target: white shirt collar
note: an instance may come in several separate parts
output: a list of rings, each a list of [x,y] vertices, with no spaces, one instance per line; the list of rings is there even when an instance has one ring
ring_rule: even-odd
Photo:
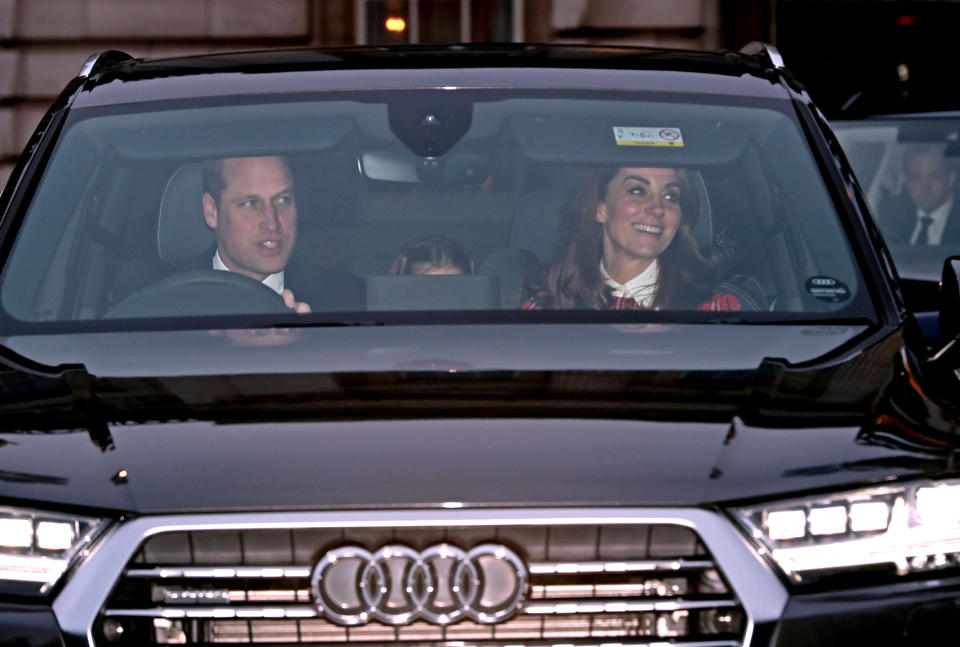
[[[941,206],[929,212],[924,212],[918,209],[917,212],[917,222],[910,239],[912,243],[915,242],[922,225],[920,219],[923,215],[933,218],[928,230],[928,242],[931,246],[940,244],[949,214],[952,209],[954,200],[951,195]]]
[[[264,279],[263,278],[262,283],[279,294],[284,290],[284,272],[281,270],[280,272],[269,275]],[[217,250],[213,258],[213,270],[230,271],[223,263],[219,255],[219,250]]]
[[[647,269],[637,276],[622,284],[611,277],[607,272],[602,259],[600,265],[601,275],[605,282],[612,290],[612,297],[632,298],[642,307],[650,307],[654,297],[659,276],[658,262],[655,258]]]

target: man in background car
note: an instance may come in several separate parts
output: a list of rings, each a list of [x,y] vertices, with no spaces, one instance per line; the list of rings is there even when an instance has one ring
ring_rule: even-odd
[[[956,172],[947,164],[941,147],[912,147],[904,153],[903,172],[903,182],[907,192],[890,198],[880,205],[879,216],[881,227],[885,233],[892,236],[892,242],[926,245],[953,244],[960,243],[960,202],[955,199]]]

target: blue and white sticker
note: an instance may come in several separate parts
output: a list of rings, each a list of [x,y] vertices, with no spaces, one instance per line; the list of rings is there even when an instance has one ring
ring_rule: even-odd
[[[847,301],[851,296],[851,292],[848,286],[838,279],[829,276],[819,275],[810,278],[806,280],[805,285],[806,289],[811,296],[825,302],[836,303]]]
[[[621,146],[650,146],[683,147],[684,143],[680,129],[675,127],[627,127],[613,126],[616,145]]]

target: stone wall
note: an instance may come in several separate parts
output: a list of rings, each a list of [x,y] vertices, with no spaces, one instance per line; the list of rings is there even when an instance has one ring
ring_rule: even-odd
[[[555,0],[551,8],[555,42],[584,43],[610,45],[631,45],[688,49],[715,49],[720,47],[719,0]]]
[[[0,0],[0,186],[5,182],[16,159],[45,110],[92,52],[118,48],[136,57],[164,57],[200,53],[270,47],[349,44],[353,38],[352,16],[353,0]]]

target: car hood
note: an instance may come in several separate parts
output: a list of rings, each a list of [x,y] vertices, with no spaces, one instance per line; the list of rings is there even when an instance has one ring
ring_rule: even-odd
[[[923,405],[922,395],[899,378],[902,341],[898,330],[881,334],[856,326],[578,325],[572,326],[478,326],[318,329],[97,334],[9,338],[0,425],[0,492],[5,499],[140,513],[205,510],[328,509],[364,507],[562,505],[700,505],[932,473],[946,469],[947,445],[937,411]],[[39,364],[61,366],[42,372]]]
[[[21,336],[0,338],[0,344],[32,362],[50,366],[81,364],[92,376],[127,377],[282,373],[286,374],[439,370],[451,371],[542,370],[753,370],[767,358],[777,358],[792,365],[809,364],[848,346],[867,331],[866,325],[785,325],[651,324],[415,325],[257,329],[127,332]]]

